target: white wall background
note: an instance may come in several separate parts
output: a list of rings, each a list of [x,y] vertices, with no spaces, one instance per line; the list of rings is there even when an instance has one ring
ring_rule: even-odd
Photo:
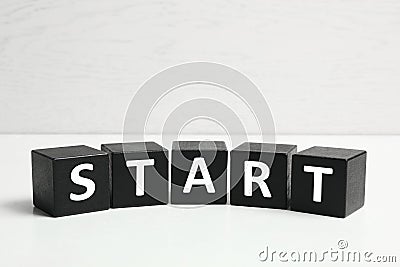
[[[249,76],[266,95],[274,116],[278,133],[400,134],[400,1],[374,0],[309,0],[287,1],[277,0],[243,1],[187,0],[183,1],[123,0],[60,0],[56,1],[32,0],[0,0],[0,133],[121,133],[126,109],[136,89],[148,78],[166,67],[189,61],[212,61],[232,66]]]

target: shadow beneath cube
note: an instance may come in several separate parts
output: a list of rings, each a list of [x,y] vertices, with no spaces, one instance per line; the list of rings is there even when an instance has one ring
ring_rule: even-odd
[[[20,200],[10,201],[3,204],[2,207],[6,209],[11,212],[13,212],[20,215],[31,215],[45,217],[50,217],[50,215],[49,215],[43,211],[33,206],[32,201],[27,199],[25,200]]]

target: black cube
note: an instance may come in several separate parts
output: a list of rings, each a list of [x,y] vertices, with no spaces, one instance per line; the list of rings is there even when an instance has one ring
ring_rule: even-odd
[[[257,143],[245,142],[231,151],[231,163],[230,182],[231,186],[230,195],[230,201],[231,205],[268,208],[288,209],[290,196],[291,166],[292,155],[296,152],[298,146],[283,144]]]
[[[171,204],[188,204],[192,205],[207,204],[226,204],[227,200],[227,166],[228,154],[226,146],[223,141],[174,141],[172,150],[171,171]]]
[[[109,208],[110,204],[108,169],[108,158],[106,153],[96,149],[82,145],[77,146],[62,147],[32,150],[31,154],[32,158],[33,202],[36,207],[55,217],[105,210]]]
[[[168,204],[168,150],[154,142],[130,142],[128,143],[121,143],[105,144],[101,145],[101,149],[109,154],[110,161],[111,203],[111,208],[135,207]]]
[[[293,155],[292,178],[292,189],[291,210],[328,216],[344,218],[364,206],[365,190],[366,162],[366,151],[340,148],[322,147],[316,146]]]

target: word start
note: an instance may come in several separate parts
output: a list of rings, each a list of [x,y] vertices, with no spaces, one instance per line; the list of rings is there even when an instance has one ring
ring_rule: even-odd
[[[32,150],[33,205],[54,217],[97,211],[113,208],[133,207],[168,204],[187,205],[210,204],[227,204],[230,195],[230,205],[281,209],[344,218],[362,207],[365,197],[366,151],[360,150],[317,146],[298,152],[296,145],[246,142],[230,151],[230,171],[228,188],[228,151],[223,141],[174,141],[170,151],[154,142],[142,142],[103,144],[100,150],[83,145]]]

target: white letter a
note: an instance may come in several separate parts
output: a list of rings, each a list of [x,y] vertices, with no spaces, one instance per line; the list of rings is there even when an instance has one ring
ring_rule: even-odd
[[[200,157],[196,158],[194,158],[187,180],[183,190],[183,193],[190,193],[191,189],[193,185],[205,185],[208,193],[215,193],[215,189],[212,182],[208,169],[205,162],[204,158]],[[195,176],[199,167],[202,174],[203,178],[204,179],[195,179]]]

